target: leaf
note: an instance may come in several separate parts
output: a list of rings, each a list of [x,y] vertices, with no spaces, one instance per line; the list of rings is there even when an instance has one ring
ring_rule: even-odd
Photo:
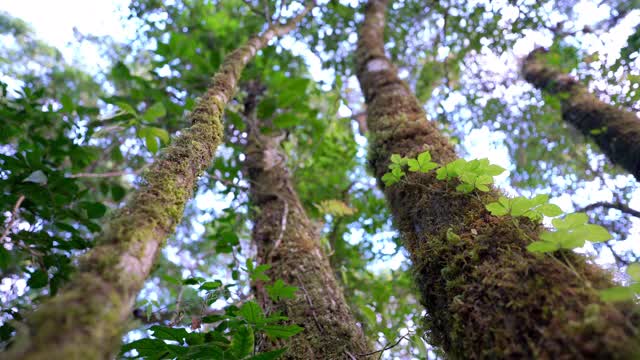
[[[581,227],[586,235],[585,239],[592,242],[601,242],[606,241],[611,239],[612,237],[608,230],[602,226],[593,224],[585,224]]]
[[[455,233],[453,231],[451,228],[448,228],[446,233],[446,237],[448,241],[455,243],[457,243],[460,239],[461,241],[461,237]]]
[[[486,208],[492,215],[497,216],[503,216],[508,214],[509,213],[509,209],[505,207],[502,203],[498,202],[493,202],[491,203],[490,203],[485,206]]]
[[[47,285],[49,280],[48,273],[39,269],[32,273],[27,283],[28,286],[34,289],[41,288]]]
[[[153,337],[164,340],[175,341],[181,344],[184,344],[184,339],[189,335],[187,331],[183,328],[177,328],[155,325],[151,327],[150,326],[149,330],[153,331]]]
[[[417,172],[417,171],[421,172],[426,173],[438,167],[438,166],[435,162],[431,162],[431,156],[428,151],[422,153],[418,155],[417,159],[408,159],[407,163],[409,166],[409,171]]]
[[[97,202],[83,202],[79,205],[86,211],[88,218],[93,219],[95,219],[100,218],[104,216],[107,210],[107,208],[104,204]]]
[[[272,300],[278,301],[282,299],[295,299],[295,292],[299,289],[294,286],[287,286],[281,279],[277,279],[273,285],[267,285],[266,289],[269,296]]]
[[[639,282],[640,282],[640,263],[636,262],[637,263],[633,263],[628,266],[626,272],[634,281]]]
[[[388,172],[383,175],[381,179],[384,182],[385,186],[390,186],[400,181],[401,180],[401,176],[399,176],[391,172]]]
[[[159,102],[156,102],[146,110],[146,111],[142,116],[143,119],[149,122],[152,122],[166,115],[166,109],[163,103]]]
[[[295,126],[299,124],[300,124],[300,117],[292,113],[288,112],[277,115],[277,116],[274,117],[273,122],[274,125],[279,128],[287,128]]]
[[[270,338],[275,339],[285,339],[295,335],[299,333],[305,329],[295,324],[293,325],[269,325],[261,326],[260,329],[266,333]]]
[[[253,330],[251,326],[242,326],[235,332],[231,341],[230,350],[238,359],[242,359],[251,354],[254,348],[254,335]]]
[[[563,212],[560,207],[554,204],[542,204],[538,209],[539,212],[548,217],[555,217],[561,215]]]
[[[222,286],[222,282],[219,280],[217,280],[212,282],[210,281],[202,283],[200,287],[199,286],[199,290],[205,290],[207,291],[214,290],[221,287]]]
[[[603,301],[607,302],[611,302],[628,301],[633,300],[637,292],[631,287],[617,286],[606,289],[600,291],[600,297]]]
[[[23,182],[29,182],[36,183],[42,185],[46,185],[48,180],[46,175],[43,171],[39,170],[32,172],[28,177],[23,180]]]
[[[588,222],[588,216],[584,213],[573,213],[568,215],[563,219],[553,219],[552,224],[558,229],[570,229]]]
[[[530,252],[539,253],[543,253],[552,252],[558,250],[558,245],[552,242],[542,241],[535,241],[528,245],[527,248]]]
[[[321,201],[319,205],[315,205],[323,214],[327,214],[335,216],[341,216],[354,215],[355,211],[342,201],[334,199],[326,200]]]
[[[137,340],[122,346],[121,353],[124,353],[135,349],[140,357],[154,357],[159,359],[161,355],[166,354],[167,350],[166,343],[162,340],[157,339],[143,338],[144,339]]]
[[[239,312],[240,315],[251,324],[259,324],[265,321],[264,315],[259,305],[253,301],[246,302],[240,307]]]

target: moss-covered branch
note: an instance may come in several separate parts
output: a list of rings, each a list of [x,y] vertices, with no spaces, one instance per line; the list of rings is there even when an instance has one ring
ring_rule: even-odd
[[[434,173],[408,173],[406,180],[383,189],[394,218],[395,225],[400,232],[413,261],[416,280],[427,314],[425,318],[426,336],[431,343],[442,347],[451,358],[537,358],[541,359],[608,358],[634,358],[640,350],[639,331],[640,313],[637,306],[629,303],[613,305],[600,301],[598,290],[613,285],[610,277],[598,267],[588,264],[582,256],[566,251],[542,257],[528,252],[525,247],[540,236],[541,226],[527,220],[491,216],[484,205],[495,200],[501,195],[495,189],[486,193],[462,194],[445,181],[437,180]],[[433,122],[428,121],[419,102],[404,82],[399,79],[396,69],[384,53],[383,32],[387,0],[369,0],[360,33],[356,57],[357,74],[368,106],[367,120],[370,131],[370,165],[379,181],[387,171],[392,153],[412,157],[429,150],[434,162],[444,165],[456,159],[455,151]]]
[[[17,326],[21,330],[8,358],[14,359],[110,359],[117,350],[126,321],[130,316],[137,295],[149,273],[165,240],[174,230],[181,219],[185,205],[192,196],[198,176],[209,166],[222,139],[222,115],[226,104],[232,97],[244,66],[275,36],[287,33],[312,8],[311,2],[302,13],[286,24],[272,26],[261,35],[253,37],[245,44],[229,54],[212,80],[212,84],[189,116],[192,126],[184,130],[151,166],[143,176],[144,182],[124,207],[116,212],[104,227],[95,247],[81,259],[79,269],[72,280],[54,297],[43,303],[27,320],[27,326]]]
[[[293,185],[284,155],[280,149],[278,137],[260,134],[259,126],[250,126],[250,134],[247,141],[244,173],[251,183],[250,200],[259,210],[255,213],[252,240],[257,246],[259,263],[272,265],[267,273],[273,280],[280,279],[289,285],[299,287],[294,298],[275,301],[268,296],[262,281],[254,284],[255,295],[266,313],[279,313],[288,317],[290,322],[303,327],[305,331],[277,344],[265,341],[263,351],[284,346],[289,349],[282,359],[352,359],[361,354],[371,353],[371,349],[361,329],[356,323],[328,260],[320,245],[320,234],[307,216]],[[251,114],[252,109],[244,109]]]
[[[532,52],[524,59],[521,70],[525,79],[537,88],[560,96],[562,116],[564,120],[577,128],[586,136],[591,138],[600,148],[603,153],[615,164],[619,165],[633,175],[640,182],[640,119],[632,111],[627,111],[607,103],[590,93],[586,87],[573,77],[553,67],[545,61],[546,49],[538,48]]]

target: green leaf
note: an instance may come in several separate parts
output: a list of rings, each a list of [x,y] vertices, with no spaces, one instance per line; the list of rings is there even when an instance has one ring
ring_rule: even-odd
[[[184,339],[190,335],[184,328],[177,328],[155,325],[151,327],[150,326],[149,330],[153,331],[153,337],[164,340],[175,341],[181,344],[185,343]]]
[[[539,253],[544,253],[551,252],[555,251],[559,249],[558,245],[552,242],[542,241],[535,241],[528,245],[527,248],[530,252]]]
[[[273,285],[267,285],[266,288],[268,294],[271,299],[275,301],[278,301],[282,299],[295,299],[295,292],[299,289],[294,286],[287,286],[281,279],[277,279]]]
[[[640,282],[640,263],[636,262],[631,264],[627,267],[626,273],[635,281]]]
[[[259,324],[265,321],[264,315],[259,305],[253,301],[246,302],[240,307],[239,312],[240,315],[251,324]]]
[[[590,224],[585,224],[581,227],[586,235],[585,239],[594,242],[601,242],[606,241],[611,239],[612,237],[608,230],[600,225]]]
[[[533,201],[524,197],[517,197],[511,200],[511,215],[515,217],[523,215],[533,207]]]
[[[261,326],[260,329],[266,333],[270,338],[275,339],[285,339],[295,335],[299,333],[305,329],[295,324],[293,325],[269,325]]]
[[[220,280],[216,280],[211,282],[212,281],[205,282],[200,285],[199,290],[205,290],[207,291],[214,290],[221,287],[222,286],[222,282]]]
[[[48,273],[38,269],[32,273],[27,283],[28,286],[34,289],[41,288],[47,285],[49,280]]]
[[[152,357],[160,359],[162,355],[167,353],[167,348],[166,343],[162,340],[156,339],[142,338],[144,339],[137,340],[122,346],[121,353],[124,353],[135,349],[138,353],[139,357]]]
[[[417,172],[417,171],[421,172],[426,173],[438,167],[436,163],[430,161],[431,157],[429,150],[418,155],[417,159],[407,159],[407,163],[409,166],[409,171]]]
[[[282,129],[292,127],[298,125],[301,121],[300,117],[296,115],[289,112],[288,112],[277,115],[273,120],[273,124],[277,127]]]
[[[241,326],[234,334],[231,342],[230,349],[233,354],[239,359],[242,359],[249,355],[253,352],[254,346],[254,335],[253,330],[251,326]]]
[[[384,182],[385,186],[390,186],[400,181],[401,180],[401,176],[399,176],[391,172],[388,172],[383,175],[381,179]]]
[[[39,170],[32,172],[28,177],[23,180],[23,182],[29,182],[36,183],[42,185],[46,185],[48,180],[46,175],[43,171]]]
[[[573,213],[568,215],[563,219],[553,219],[552,224],[558,229],[570,229],[588,222],[588,216],[584,213]]]
[[[390,161],[395,164],[404,165],[406,162],[405,158],[402,157],[398,154],[392,154],[390,158]]]
[[[603,301],[608,302],[630,301],[634,299],[636,295],[636,291],[631,287],[619,286],[606,289],[600,291],[600,297]]]
[[[157,102],[150,106],[147,110],[142,116],[143,119],[149,122],[152,122],[166,115],[166,109],[163,103],[159,102]]]
[[[100,218],[104,216],[107,210],[107,208],[104,204],[97,202],[83,202],[79,205],[86,211],[88,218],[93,219],[95,219]]]
[[[503,216],[508,214],[509,213],[509,209],[505,207],[502,203],[498,202],[493,202],[491,203],[490,203],[485,206],[486,208],[492,215],[497,216]]]
[[[548,217],[555,217],[561,215],[563,212],[560,207],[554,204],[542,204],[538,209],[539,212]]]

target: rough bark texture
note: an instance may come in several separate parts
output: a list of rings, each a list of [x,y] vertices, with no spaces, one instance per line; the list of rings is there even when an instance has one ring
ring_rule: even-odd
[[[587,264],[584,258],[572,252],[556,253],[556,257],[534,255],[524,248],[533,239],[537,239],[542,227],[522,219],[517,227],[510,217],[493,217],[485,209],[484,204],[495,200],[500,195],[498,191],[470,195],[456,192],[455,185],[438,180],[431,174],[409,173],[405,181],[383,188],[397,228],[401,233],[413,261],[416,280],[427,314],[425,318],[426,335],[430,343],[442,347],[450,358],[534,358],[538,359],[637,358],[639,349],[638,325],[640,314],[633,304],[610,305],[600,301],[596,290],[613,285],[608,275],[597,267]],[[387,0],[370,0],[366,8],[365,20],[361,29],[356,57],[357,73],[368,108],[367,120],[371,135],[370,164],[378,180],[388,171],[390,154],[413,157],[426,150],[430,151],[434,160],[442,165],[456,159],[455,151],[434,124],[428,121],[418,101],[405,83],[398,78],[396,69],[385,55],[383,45],[384,16]],[[459,235],[460,239],[447,240],[448,229]]]
[[[116,352],[122,336],[123,326],[131,315],[136,296],[150,272],[158,253],[167,237],[172,233],[182,217],[184,206],[191,197],[198,177],[209,165],[222,138],[222,116],[225,105],[232,97],[243,68],[271,38],[287,33],[310,10],[311,4],[298,16],[285,25],[272,27],[259,36],[255,36],[228,56],[215,76],[207,92],[199,101],[189,117],[193,125],[183,131],[143,175],[144,183],[132,196],[126,206],[116,212],[104,227],[104,231],[97,240],[97,245],[82,258],[77,272],[72,280],[54,297],[43,303],[27,320],[28,332],[19,334],[16,344],[8,355],[8,359],[109,359]]]
[[[600,100],[575,78],[556,69],[546,63],[544,59],[545,49],[538,48],[529,54],[524,61],[522,67],[522,73],[525,79],[537,88],[553,94],[558,94],[561,98],[561,109],[563,119],[577,128],[586,136],[592,138],[606,156],[615,164],[619,165],[633,175],[640,182],[640,120],[635,113],[621,109]]]
[[[290,322],[303,327],[305,331],[281,343],[272,343],[265,339],[261,349],[266,350],[287,346],[289,349],[282,359],[352,359],[371,352],[370,346],[352,314],[328,260],[320,245],[320,235],[307,216],[293,185],[284,156],[280,150],[280,138],[259,133],[260,126],[254,124],[250,129],[246,150],[245,176],[251,182],[250,200],[258,209],[254,216],[253,241],[257,247],[259,264],[271,264],[271,268],[267,273],[272,280],[281,279],[286,283],[299,288],[293,300],[271,301],[261,282],[254,284],[254,292],[266,314],[279,313],[288,317]]]

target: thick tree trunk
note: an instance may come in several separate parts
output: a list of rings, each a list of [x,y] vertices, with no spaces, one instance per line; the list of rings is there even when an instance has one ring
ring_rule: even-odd
[[[294,299],[275,301],[269,298],[261,282],[254,284],[254,293],[266,313],[279,313],[288,317],[290,322],[303,327],[305,331],[280,343],[272,343],[265,339],[261,347],[265,350],[285,346],[289,348],[283,359],[343,359],[368,358],[362,355],[372,352],[370,346],[352,314],[328,260],[320,245],[320,235],[307,216],[293,185],[284,154],[280,150],[280,140],[277,136],[260,134],[260,126],[255,123],[251,125],[246,147],[245,177],[251,182],[250,200],[258,209],[254,215],[253,242],[257,245],[259,263],[272,265],[267,273],[273,280],[282,279],[286,284],[299,287]]]
[[[395,224],[402,235],[414,265],[417,283],[427,314],[425,318],[426,336],[431,343],[442,347],[451,358],[535,358],[539,359],[616,358],[634,358],[639,352],[638,323],[640,312],[632,304],[616,305],[601,303],[596,289],[612,285],[607,275],[597,267],[587,264],[582,257],[572,252],[564,252],[561,260],[548,256],[537,256],[525,250],[531,238],[538,239],[542,227],[524,220],[517,227],[509,217],[493,217],[483,205],[494,200],[500,195],[498,191],[470,195],[456,192],[455,187],[436,179],[432,173],[409,173],[406,180],[383,189],[393,215]],[[387,172],[391,154],[413,157],[426,150],[430,151],[435,162],[445,164],[457,158],[454,150],[434,124],[428,121],[418,101],[404,82],[399,79],[396,69],[384,53],[383,42],[384,19],[387,0],[369,0],[356,54],[357,73],[368,107],[367,120],[371,135],[370,163],[378,180]],[[460,241],[447,240],[448,230],[459,235]]]
[[[525,59],[522,66],[522,73],[525,79],[537,88],[560,96],[562,116],[564,120],[577,128],[587,137],[591,137],[601,150],[611,161],[625,169],[640,182],[640,120],[635,113],[621,109],[615,106],[605,103],[589,92],[587,88],[576,79],[571,76],[560,71],[545,63],[544,57],[545,49],[538,48],[529,54]]]
[[[273,37],[288,33],[311,8],[311,3],[305,11],[285,25],[275,25],[259,36],[255,36],[228,56],[212,80],[212,84],[189,116],[193,126],[184,130],[152,165],[144,177],[144,183],[134,194],[126,206],[116,212],[104,227],[95,247],[82,258],[79,269],[72,280],[54,297],[43,303],[27,320],[26,333],[19,333],[16,344],[9,355],[10,359],[109,359],[116,352],[122,336],[123,326],[131,315],[136,296],[150,272],[162,244],[180,222],[185,204],[191,197],[198,177],[209,165],[222,138],[222,116],[225,105],[232,97],[243,68]]]

